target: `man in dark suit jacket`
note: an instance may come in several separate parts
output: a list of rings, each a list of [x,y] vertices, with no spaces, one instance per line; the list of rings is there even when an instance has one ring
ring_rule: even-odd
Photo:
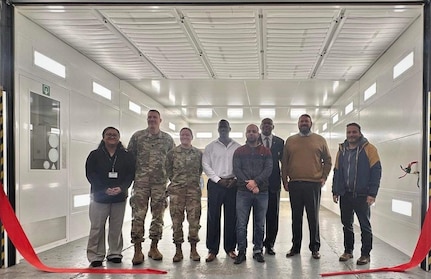
[[[266,249],[266,253],[270,255],[275,255],[274,245],[278,231],[279,215],[279,209],[281,185],[280,163],[282,158],[284,144],[284,140],[272,134],[274,127],[273,120],[269,118],[266,118],[261,121],[261,127],[260,125],[261,132],[260,139],[263,145],[267,147],[271,150],[273,162],[273,167],[271,175],[269,178],[269,194],[268,207],[266,217],[266,230],[264,243],[263,243]]]

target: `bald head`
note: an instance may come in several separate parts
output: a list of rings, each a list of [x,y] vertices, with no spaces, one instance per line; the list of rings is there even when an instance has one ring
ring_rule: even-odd
[[[259,130],[258,126],[254,124],[251,124],[247,126],[246,131],[247,144],[252,145],[250,146],[255,146],[258,144]]]

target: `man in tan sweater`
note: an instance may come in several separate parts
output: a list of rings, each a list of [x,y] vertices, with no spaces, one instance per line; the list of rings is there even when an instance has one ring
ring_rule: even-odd
[[[288,138],[285,144],[282,160],[282,179],[285,190],[289,192],[292,214],[292,230],[293,236],[292,240],[293,244],[291,249],[285,256],[290,257],[300,253],[302,238],[302,234],[303,212],[305,207],[309,226],[310,238],[309,248],[314,259],[320,259],[319,211],[321,195],[321,188],[325,183],[332,166],[330,153],[325,139],[321,136],[311,132],[312,123],[311,118],[308,114],[304,114],[299,117],[298,125],[299,133]]]

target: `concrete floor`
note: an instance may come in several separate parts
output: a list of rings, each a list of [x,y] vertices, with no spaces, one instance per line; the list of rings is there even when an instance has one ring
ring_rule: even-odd
[[[194,262],[189,259],[189,243],[184,243],[183,249],[185,259],[179,263],[173,263],[172,258],[175,252],[175,248],[172,239],[171,221],[167,210],[165,216],[164,238],[160,242],[159,248],[164,256],[163,261],[155,261],[147,257],[150,242],[146,241],[142,246],[145,253],[145,260],[143,265],[132,267],[133,247],[130,243],[130,222],[124,224],[124,231],[125,245],[123,263],[117,264],[103,262],[104,267],[119,268],[153,268],[167,271],[167,275],[149,275],[87,274],[82,273],[70,274],[48,273],[36,270],[24,260],[12,267],[0,270],[0,278],[5,279],[36,278],[76,279],[89,278],[189,278],[280,278],[309,279],[321,278],[320,273],[360,269],[387,267],[398,265],[410,261],[410,256],[404,254],[379,239],[374,238],[374,248],[371,254],[371,264],[363,266],[356,266],[356,260],[360,255],[360,242],[355,246],[354,259],[344,263],[338,262],[338,257],[343,251],[342,227],[340,223],[339,216],[323,208],[321,210],[321,260],[314,260],[308,250],[308,228],[304,227],[303,247],[300,255],[287,259],[285,255],[291,246],[291,236],[290,207],[289,202],[283,201],[281,205],[280,228],[275,248],[276,256],[265,255],[266,263],[258,263],[252,259],[251,242],[251,220],[249,228],[249,248],[247,252],[247,260],[239,265],[234,265],[232,260],[222,251],[214,262],[208,263],[204,260],[207,254],[207,250],[205,246],[206,222],[205,200],[200,234],[202,241],[198,243],[198,251],[201,256],[201,262]],[[86,247],[87,239],[83,238],[39,254],[41,261],[49,267],[70,267],[85,268],[89,266],[86,257]],[[414,279],[431,279],[431,274],[417,267],[404,273],[385,272],[355,275],[345,275],[325,278],[347,279],[360,278],[397,279],[407,278]],[[356,240],[361,238],[356,227]],[[304,225],[308,226],[305,218]]]

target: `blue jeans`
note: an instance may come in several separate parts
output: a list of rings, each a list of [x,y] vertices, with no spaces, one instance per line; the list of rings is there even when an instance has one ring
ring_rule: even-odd
[[[258,194],[254,194],[249,191],[238,191],[236,198],[237,224],[237,231],[238,251],[242,251],[245,252],[247,247],[247,229],[251,208],[253,208],[253,242],[254,246],[253,249],[253,253],[257,253],[262,252],[263,246],[264,233],[265,221],[268,204],[268,192],[259,192]]]

